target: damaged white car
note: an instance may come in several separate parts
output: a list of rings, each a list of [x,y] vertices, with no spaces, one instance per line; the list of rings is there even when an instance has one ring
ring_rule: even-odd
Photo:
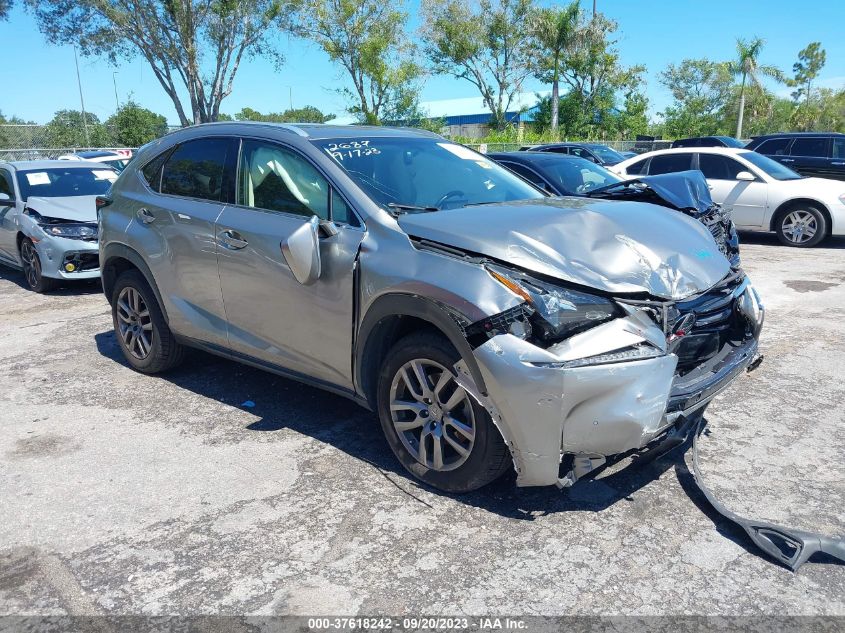
[[[97,196],[106,193],[117,177],[117,172],[110,167],[95,163],[47,160],[0,163],[0,263],[23,270],[26,282],[33,291],[44,292],[51,290],[62,280],[79,280],[99,277],[99,265],[95,200]]]
[[[223,123],[183,129],[145,146],[99,204],[103,287],[112,307],[115,332],[128,364],[147,374],[166,370],[182,360],[184,346],[197,347],[339,393],[377,412],[389,444],[402,464],[419,479],[444,491],[475,490],[515,467],[518,486],[568,485],[612,455],[640,449],[700,415],[710,400],[755,362],[764,309],[745,273],[726,259],[704,224],[674,211],[642,202],[550,197],[482,155],[430,133],[385,128]]]

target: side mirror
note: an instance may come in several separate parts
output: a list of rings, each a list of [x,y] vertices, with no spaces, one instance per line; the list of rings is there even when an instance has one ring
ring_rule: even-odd
[[[742,171],[736,174],[736,180],[741,181],[746,181],[748,182],[757,180],[756,178],[751,172],[747,171]]]
[[[12,203],[13,201],[12,199],[8,194],[4,193],[0,193],[0,203],[5,203],[3,202]]]
[[[286,262],[297,281],[303,285],[309,285],[318,280],[321,274],[321,264],[319,239],[320,223],[318,216],[314,215],[307,222],[297,229],[286,239],[281,244],[281,250]]]

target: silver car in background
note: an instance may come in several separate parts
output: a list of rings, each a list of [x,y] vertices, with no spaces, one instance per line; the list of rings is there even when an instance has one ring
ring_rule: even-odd
[[[29,288],[39,292],[49,291],[61,280],[77,280],[97,278],[99,274],[99,264],[95,202],[98,195],[105,194],[119,174],[113,168],[98,163],[78,161],[43,160],[0,163],[0,263],[23,270]]]
[[[721,254],[706,226],[682,214],[648,203],[550,197],[484,156],[431,133],[378,127],[220,123],[178,130],[142,148],[99,205],[103,289],[111,304],[116,337],[129,365],[147,374],[168,370],[181,360],[186,346],[196,347],[339,393],[376,412],[391,449],[409,472],[434,487],[456,493],[480,488],[513,466],[519,486],[570,485],[609,456],[641,448],[701,415],[710,400],[755,361],[764,311],[747,276]]]

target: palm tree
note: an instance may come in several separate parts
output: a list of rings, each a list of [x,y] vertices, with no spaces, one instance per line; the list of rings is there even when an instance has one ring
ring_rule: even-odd
[[[736,77],[741,77],[740,100],[736,135],[736,139],[741,139],[745,104],[745,88],[749,80],[757,86],[762,88],[760,76],[767,76],[779,82],[785,82],[785,77],[782,71],[775,66],[759,65],[758,59],[765,42],[762,38],[755,37],[748,41],[738,38],[736,46],[737,56],[735,60],[728,63],[729,70]]]
[[[575,0],[565,8],[543,8],[535,10],[531,22],[531,30],[534,38],[535,60],[535,76],[544,81],[550,81],[552,86],[551,107],[551,130],[557,133],[559,122],[559,82],[561,62],[565,52],[572,44],[576,36],[579,24],[580,13],[579,0]]]

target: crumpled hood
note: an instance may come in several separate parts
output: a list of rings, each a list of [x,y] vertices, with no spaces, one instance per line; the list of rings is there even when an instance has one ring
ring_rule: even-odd
[[[95,200],[97,196],[89,196],[51,197],[29,197],[25,206],[33,209],[38,213],[43,216],[80,222],[92,223],[97,221]]]
[[[590,191],[586,195],[590,197],[597,197],[608,198],[616,196],[624,199],[626,190],[632,185],[640,183],[651,189],[656,195],[673,208],[677,210],[686,210],[696,217],[708,213],[714,206],[707,182],[701,172],[696,170],[691,170],[651,176],[637,177]]]
[[[397,222],[408,235],[453,246],[503,261],[528,270],[611,293],[647,293],[664,299],[681,299],[711,288],[728,274],[731,265],[720,252],[708,230],[698,221],[655,205],[636,202],[603,201],[580,198],[565,197],[473,206],[436,212],[401,215]]]

